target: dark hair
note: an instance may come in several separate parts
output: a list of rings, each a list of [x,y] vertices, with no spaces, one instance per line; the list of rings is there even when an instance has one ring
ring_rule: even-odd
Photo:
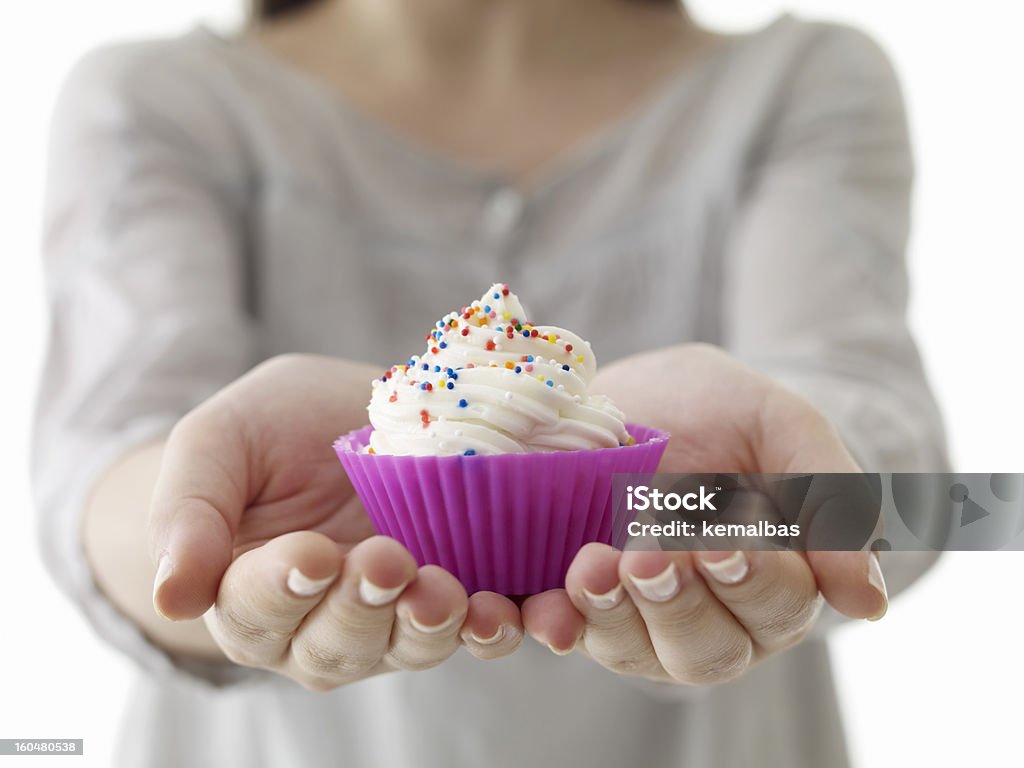
[[[319,0],[250,0],[250,16],[254,19],[264,19],[274,17],[295,11],[313,4]]]
[[[249,0],[250,12],[250,18],[254,20],[266,19],[290,13],[314,4],[320,0]],[[660,2],[675,3],[679,0],[656,0]]]

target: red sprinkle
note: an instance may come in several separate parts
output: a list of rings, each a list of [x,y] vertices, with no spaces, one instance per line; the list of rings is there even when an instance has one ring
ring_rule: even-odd
[[[396,402],[397,400],[397,391],[396,393],[392,393],[389,398],[389,402]]]
[[[487,351],[492,351],[495,349],[495,345],[493,341],[494,340],[488,340],[485,345]]]
[[[430,417],[429,413],[426,409],[420,410],[420,415],[423,429],[427,428],[430,422]]]
[[[431,347],[431,351],[433,354],[437,354],[439,353],[439,349],[435,346],[436,347]]]
[[[461,335],[466,336],[468,336],[469,332],[469,328],[463,328],[461,331]]]
[[[537,337],[539,334],[539,332],[535,329],[534,328],[531,332],[531,337]]]
[[[567,344],[565,347],[565,348],[567,352],[571,352],[573,349],[573,348],[572,344]]]

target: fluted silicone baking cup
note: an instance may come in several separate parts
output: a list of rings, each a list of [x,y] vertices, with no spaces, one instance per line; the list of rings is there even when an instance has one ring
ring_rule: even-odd
[[[629,520],[624,510],[616,512],[613,496],[613,476],[618,473],[654,473],[670,436],[656,429],[630,424],[626,428],[637,441],[635,445],[591,450],[499,455],[397,456],[362,453],[373,427],[367,426],[339,438],[333,446],[378,533],[398,539],[421,564],[437,564],[455,575],[470,594],[483,589],[509,595],[527,595],[562,586],[573,556],[588,542],[603,542],[620,548],[625,544]]]

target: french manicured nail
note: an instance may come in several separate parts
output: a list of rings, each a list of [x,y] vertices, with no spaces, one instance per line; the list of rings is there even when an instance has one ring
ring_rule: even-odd
[[[297,567],[292,567],[289,571],[287,578],[287,585],[290,591],[297,596],[302,597],[310,597],[318,594],[326,589],[334,580],[336,576],[332,576],[320,579],[312,579],[305,575]]]
[[[156,596],[160,588],[173,573],[173,567],[168,554],[164,552],[159,559],[156,573],[153,584],[153,599],[155,603]]]
[[[546,644],[550,651],[559,656],[566,656],[570,654],[575,650],[576,642],[570,647],[566,649],[560,649],[549,643]]]
[[[419,632],[426,634],[437,634],[451,628],[461,618],[457,615],[452,615],[439,624],[435,625],[431,625],[423,623],[416,619],[414,615],[410,613],[407,618],[412,627]]]
[[[406,587],[406,583],[402,583],[395,587],[389,588],[380,587],[372,582],[364,575],[360,579],[358,590],[360,598],[365,604],[375,607],[379,607],[394,602]]]
[[[674,563],[670,563],[664,571],[654,577],[644,578],[629,574],[629,578],[643,597],[654,602],[664,602],[675,596],[679,590],[680,584],[677,568]]]
[[[582,589],[585,599],[595,608],[601,610],[607,610],[613,608],[621,602],[624,594],[624,589],[621,583],[605,593],[596,594],[585,588]]]
[[[745,578],[749,571],[749,560],[741,550],[733,552],[712,552],[702,553],[698,556],[705,569],[717,582],[728,585],[737,584]]]
[[[499,625],[494,634],[489,637],[481,637],[470,631],[468,634],[468,638],[476,644],[486,646],[495,644],[499,642],[505,637],[506,633],[505,625]]]
[[[883,599],[883,605],[879,612],[875,615],[867,618],[871,621],[876,621],[882,618],[886,614],[888,606],[888,601],[887,590],[878,557],[873,551],[868,557],[868,583],[879,592]]]

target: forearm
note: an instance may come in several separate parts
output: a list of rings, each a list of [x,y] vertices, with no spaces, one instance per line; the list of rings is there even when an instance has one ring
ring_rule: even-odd
[[[152,493],[159,471],[164,446],[161,442],[138,448],[126,454],[99,479],[86,503],[82,530],[84,547],[93,576],[99,587],[119,610],[135,622],[152,641],[169,652],[181,655],[220,660],[225,659],[209,634],[203,620],[171,622],[158,615],[152,605],[152,588],[156,569],[148,555],[147,514]]]

